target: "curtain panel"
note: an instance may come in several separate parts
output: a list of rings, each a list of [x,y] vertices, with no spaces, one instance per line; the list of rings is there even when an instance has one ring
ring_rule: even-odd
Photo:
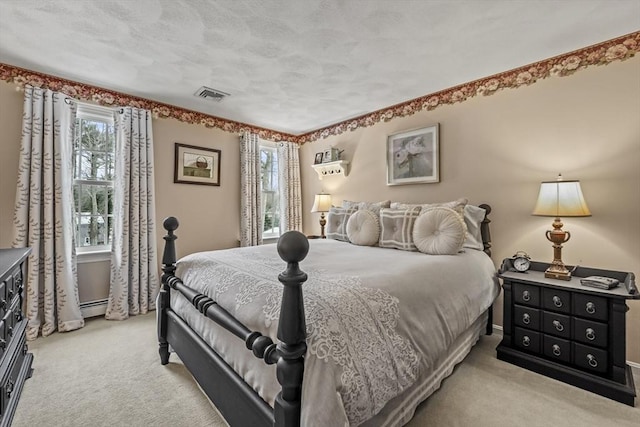
[[[241,206],[240,215],[240,247],[253,246],[262,244],[262,237],[263,221],[261,207],[261,176],[260,147],[258,135],[250,132],[244,132],[240,138],[240,171],[241,175],[240,192],[240,202]]]
[[[302,231],[301,190],[300,175],[299,144],[290,142],[282,142],[277,145],[280,200],[281,224],[282,232],[293,230]]]
[[[159,289],[158,268],[156,249],[153,154],[152,120],[150,111],[127,107],[117,112],[115,122],[116,144],[114,200],[114,216],[109,299],[105,318],[115,320],[123,320],[132,315],[143,314],[155,308],[155,300]]]
[[[28,322],[26,335],[29,340],[35,339],[41,330],[43,337],[56,331],[70,331],[83,327],[84,323],[79,304],[74,236],[73,193],[73,143],[76,111],[77,105],[63,94],[29,86],[25,86],[25,93],[19,166],[14,214],[14,236],[12,246],[17,247],[32,247],[28,261],[26,283],[24,290],[25,312]]]

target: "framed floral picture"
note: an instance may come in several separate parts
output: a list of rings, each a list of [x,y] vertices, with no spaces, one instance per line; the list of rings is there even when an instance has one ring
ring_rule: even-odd
[[[439,124],[432,126],[411,130],[389,135],[387,141],[387,185],[395,185],[429,183],[439,183]]]
[[[220,150],[177,143],[175,143],[175,158],[174,183],[181,183],[220,186],[220,168],[221,152]]]

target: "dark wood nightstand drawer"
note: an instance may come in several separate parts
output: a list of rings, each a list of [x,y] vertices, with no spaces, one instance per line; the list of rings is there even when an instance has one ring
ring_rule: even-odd
[[[567,314],[571,312],[571,293],[567,291],[560,290],[551,288],[543,288],[543,301],[542,305],[545,309],[554,311],[558,312],[567,313]]]
[[[514,337],[515,345],[521,348],[533,352],[538,353],[540,352],[541,338],[541,333],[525,329],[516,327],[514,332]]]
[[[581,317],[595,319],[605,321],[608,319],[608,302],[606,298],[587,294],[575,293],[573,297],[573,314]]]
[[[513,294],[514,302],[518,304],[522,304],[535,307],[540,307],[540,288],[536,286],[523,284],[519,283],[513,283]]]
[[[572,338],[571,337],[571,320],[570,316],[548,311],[544,311],[542,316],[543,318],[542,324],[543,323],[542,329],[544,333],[568,339]]]
[[[516,305],[514,307],[514,321],[515,325],[535,330],[539,330],[541,323],[541,311],[542,310],[524,306]]]
[[[574,325],[573,330],[574,331],[573,338],[575,340],[590,345],[606,348],[608,344],[608,325],[603,323],[577,318],[573,318]]]
[[[608,369],[608,356],[606,351],[601,349],[580,344],[573,342],[574,364],[586,370],[603,374],[607,373]]]
[[[571,341],[545,334],[543,336],[543,353],[547,356],[553,359],[559,360],[567,363],[571,363]]]

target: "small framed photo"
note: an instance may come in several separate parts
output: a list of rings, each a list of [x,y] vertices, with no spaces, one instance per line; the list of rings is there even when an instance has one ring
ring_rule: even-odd
[[[387,185],[395,185],[429,183],[439,183],[439,124],[432,126],[398,133],[388,136],[387,145]]]
[[[220,168],[221,152],[220,150],[175,143],[175,158],[174,183],[181,183],[220,186]]]
[[[314,164],[319,164],[323,162],[323,152],[320,152],[315,154]]]

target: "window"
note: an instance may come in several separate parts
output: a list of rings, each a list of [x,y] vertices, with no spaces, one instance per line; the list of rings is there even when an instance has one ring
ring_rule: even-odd
[[[77,252],[109,251],[111,247],[113,219],[115,137],[114,130],[113,110],[101,107],[79,104],[78,109],[74,139],[74,155],[73,159],[74,181],[73,194],[74,198],[75,236]]]
[[[260,146],[261,166],[261,188],[263,228],[263,239],[280,237],[280,205],[278,175],[278,163],[277,150],[275,144],[262,141]]]

